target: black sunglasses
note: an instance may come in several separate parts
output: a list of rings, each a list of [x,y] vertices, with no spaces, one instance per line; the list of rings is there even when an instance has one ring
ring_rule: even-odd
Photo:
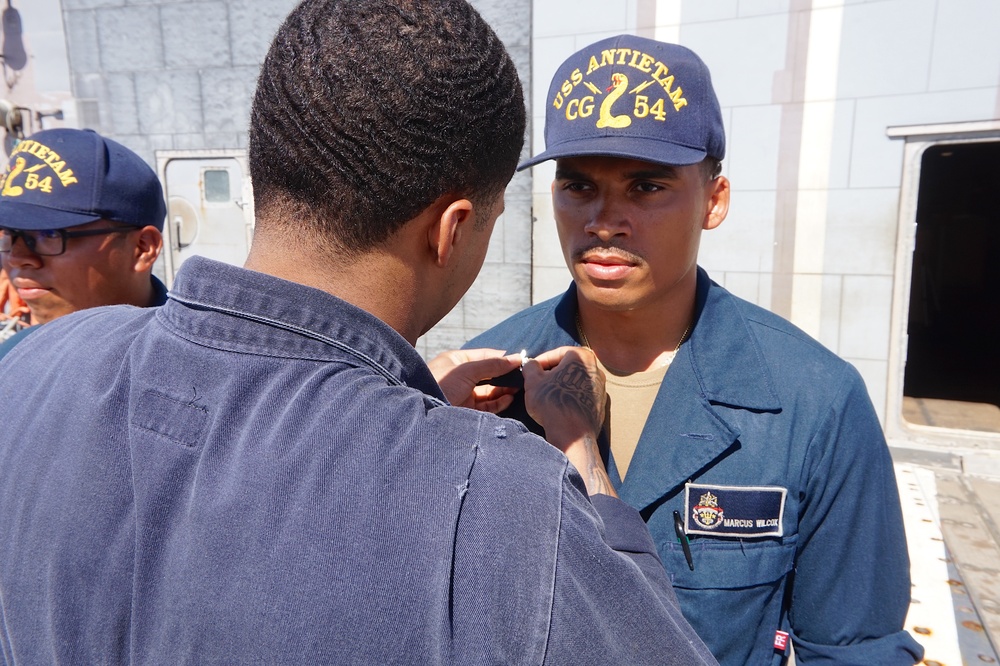
[[[30,251],[40,256],[58,256],[65,252],[67,239],[118,233],[126,233],[140,228],[133,226],[121,226],[108,228],[74,231],[67,231],[63,229],[27,230],[0,227],[0,252],[9,252],[18,238],[21,238]]]

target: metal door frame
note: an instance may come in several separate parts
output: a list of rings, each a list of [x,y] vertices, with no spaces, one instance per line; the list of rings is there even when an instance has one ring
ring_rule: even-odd
[[[155,150],[157,174],[163,186],[165,202],[169,201],[169,194],[166,176],[167,165],[174,160],[198,160],[227,158],[234,159],[240,166],[242,170],[241,198],[244,203],[242,207],[244,222],[252,229],[254,222],[254,211],[252,191],[246,154],[246,150],[216,149],[206,149],[202,150]],[[175,272],[174,259],[175,244],[180,240],[173,237],[173,228],[169,221],[164,226],[164,252],[160,253],[163,258],[165,271],[165,283],[168,289],[172,286]]]
[[[902,417],[905,362],[908,346],[908,326],[913,257],[916,235],[916,219],[922,159],[927,148],[944,143],[994,142],[1000,140],[1000,119],[994,120],[940,124],[888,127],[887,134],[890,138],[905,140],[898,219],[893,290],[885,428],[887,439],[900,446],[950,452],[959,454],[980,451],[1000,451],[1000,433],[944,428],[909,423]]]

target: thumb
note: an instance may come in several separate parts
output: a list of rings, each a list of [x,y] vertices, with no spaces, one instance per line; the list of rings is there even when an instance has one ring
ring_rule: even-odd
[[[527,360],[521,368],[523,374],[526,382],[533,382],[541,379],[545,372],[544,368],[542,366],[536,359],[532,358]]]

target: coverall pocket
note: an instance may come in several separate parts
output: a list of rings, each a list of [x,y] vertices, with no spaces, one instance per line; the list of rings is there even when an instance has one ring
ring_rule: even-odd
[[[753,587],[778,582],[794,567],[796,537],[787,537],[780,539],[741,540],[736,538],[692,538],[690,543],[694,572],[690,569],[680,544],[673,540],[658,545],[661,556],[675,588],[706,589],[733,589]]]
[[[725,664],[759,664],[782,663],[782,654],[774,650],[775,631],[779,629],[787,630],[788,622],[783,610],[788,574],[794,569],[795,538],[747,540],[709,537],[691,539],[692,559],[696,570],[690,570],[680,545],[676,541],[660,545],[660,552],[673,584],[682,612],[713,653]]]

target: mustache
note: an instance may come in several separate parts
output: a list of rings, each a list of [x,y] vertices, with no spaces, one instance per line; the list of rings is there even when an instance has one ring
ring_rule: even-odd
[[[602,256],[614,256],[630,263],[643,263],[645,258],[633,252],[614,243],[595,242],[583,247],[574,249],[571,256],[574,261],[581,261],[589,255],[594,254]]]

